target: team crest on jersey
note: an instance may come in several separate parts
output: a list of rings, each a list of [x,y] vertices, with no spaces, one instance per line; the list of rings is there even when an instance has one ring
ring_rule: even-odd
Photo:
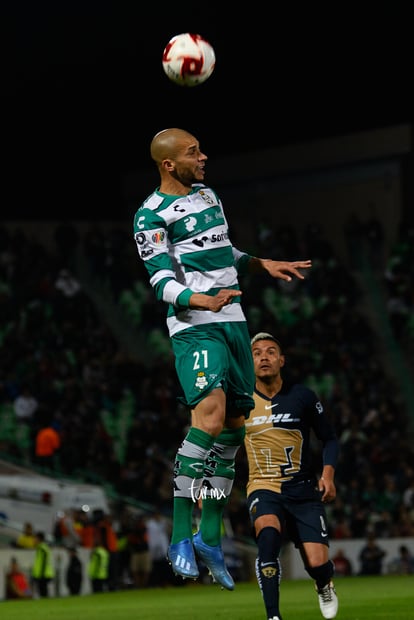
[[[206,386],[207,388],[208,382],[204,372],[200,372],[197,374],[197,378],[195,383],[195,387],[200,390],[203,390]]]
[[[202,190],[200,190],[199,193],[200,197],[208,204],[211,205],[215,204],[214,200],[207,194]]]
[[[161,230],[160,230],[153,232],[151,238],[152,242],[157,245],[161,245],[164,243],[166,235],[165,236],[165,231]]]

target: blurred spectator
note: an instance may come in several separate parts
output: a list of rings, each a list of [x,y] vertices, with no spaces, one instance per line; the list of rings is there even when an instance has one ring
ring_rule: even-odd
[[[122,501],[114,510],[116,514],[117,521],[116,525],[118,565],[117,569],[118,579],[118,586],[121,588],[134,586],[130,568],[130,552],[128,544],[128,536],[133,518],[132,512],[128,506],[128,504]]]
[[[93,520],[89,515],[89,513],[82,510],[78,512],[76,525],[76,529],[80,536],[81,546],[90,549],[92,549],[94,545],[95,533],[95,528]]]
[[[92,592],[95,593],[105,592],[108,588],[109,564],[109,553],[103,544],[100,533],[96,531],[95,534],[94,546],[91,552],[88,564],[88,573],[91,583]]]
[[[41,424],[39,429],[36,434],[35,441],[35,462],[40,467],[47,468],[53,470],[58,468],[58,457],[61,444],[60,436],[50,420],[45,419]]]
[[[342,548],[338,548],[336,552],[332,557],[332,561],[335,567],[335,576],[351,576],[353,572],[352,564]]]
[[[66,584],[69,591],[71,595],[79,595],[81,591],[82,582],[83,576],[83,569],[81,561],[77,553],[76,547],[72,546],[67,548],[69,555],[69,560],[66,571]]]
[[[28,385],[23,385],[19,395],[15,399],[13,404],[16,418],[20,422],[31,423],[37,410],[39,406],[38,400],[36,399]]]
[[[414,510],[409,511],[402,505],[399,509],[397,517],[394,523],[395,529],[393,533],[394,536],[407,537],[414,537]]]
[[[52,562],[51,550],[49,545],[46,541],[44,532],[36,532],[37,543],[35,553],[34,562],[32,568],[32,579],[38,594],[41,597],[48,597],[49,593],[48,588],[51,581],[55,576],[55,571]]]
[[[408,509],[414,510],[414,478],[410,478],[407,482],[407,486],[406,487],[403,491],[402,497],[403,505]]]
[[[392,574],[404,575],[407,574],[414,574],[414,557],[406,545],[400,545],[398,551],[399,551],[398,556],[391,560],[388,566],[388,572]]]
[[[60,292],[64,297],[69,298],[75,297],[80,292],[82,288],[80,283],[73,275],[68,269],[62,269],[59,273],[57,278],[55,282],[55,286],[56,290]]]
[[[359,554],[360,568],[359,575],[378,575],[382,574],[383,562],[386,552],[377,544],[374,534],[369,534],[367,538],[366,543],[361,550]]]
[[[155,509],[147,521],[147,525],[149,541],[149,548],[152,561],[152,569],[150,581],[151,586],[159,587],[168,585],[172,580],[172,574],[169,563],[167,560],[167,553],[169,542],[169,533],[167,529],[166,521],[159,510]]]
[[[398,507],[401,503],[402,499],[400,491],[399,491],[395,477],[386,474],[383,478],[383,484],[377,498],[377,508],[381,511],[388,511],[395,518]]]
[[[119,581],[118,568],[118,544],[117,535],[113,526],[111,515],[103,513],[103,510],[94,510],[92,517],[95,535],[95,539],[99,540],[100,546],[104,547],[108,553],[108,568],[106,580],[106,583],[108,590],[112,591],[117,589]]]
[[[60,513],[58,513],[53,533],[54,535],[55,544],[70,548],[76,548],[81,542],[81,536],[79,530],[79,525],[77,522],[77,511],[74,509],[70,509]]]
[[[384,273],[384,283],[386,288],[388,316],[394,336],[409,359],[413,357],[414,345],[414,259],[414,224],[407,221],[401,221],[397,239],[391,248]]]
[[[333,539],[348,539],[352,538],[352,534],[349,522],[344,512],[340,511],[336,515],[332,528],[332,535]]]
[[[148,586],[152,568],[152,560],[149,545],[149,535],[146,520],[143,514],[136,517],[132,517],[132,523],[127,535],[127,542],[129,553],[129,564],[130,572],[135,588],[144,588]]]
[[[22,533],[16,538],[14,545],[19,548],[26,549],[34,549],[37,543],[37,539],[31,522],[25,522]]]
[[[10,561],[10,566],[6,574],[6,584],[5,595],[6,599],[31,599],[33,595],[28,579],[24,572],[21,569],[16,558],[12,557]]]

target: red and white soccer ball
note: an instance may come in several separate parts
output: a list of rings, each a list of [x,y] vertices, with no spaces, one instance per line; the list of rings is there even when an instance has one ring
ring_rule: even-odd
[[[175,36],[169,41],[164,50],[162,60],[163,69],[170,80],[179,85],[183,86],[192,87],[203,83],[210,77],[214,70],[215,64],[215,53],[212,45],[199,34],[183,33]]]

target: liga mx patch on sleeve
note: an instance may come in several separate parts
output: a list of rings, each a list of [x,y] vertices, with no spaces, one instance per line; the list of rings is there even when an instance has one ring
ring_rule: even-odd
[[[147,231],[142,231],[135,234],[135,239],[139,255],[141,259],[145,259],[155,254],[162,252],[166,248],[167,242],[167,237],[166,233],[162,228],[157,230]]]
[[[151,233],[151,240],[153,244],[159,246],[166,245],[166,234],[164,230],[160,229],[161,230],[153,231]]]

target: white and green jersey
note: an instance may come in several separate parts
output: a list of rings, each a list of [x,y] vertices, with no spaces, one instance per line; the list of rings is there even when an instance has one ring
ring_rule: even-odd
[[[157,298],[168,303],[167,325],[171,336],[182,330],[193,326],[218,322],[246,321],[238,297],[218,313],[204,310],[189,309],[189,299],[193,293],[203,293],[213,295],[222,288],[239,289],[238,274],[246,268],[250,256],[233,247],[229,238],[228,226],[220,199],[212,189],[202,184],[194,184],[191,192],[185,196],[165,195],[156,190],[147,198],[135,214],[134,223],[134,235],[139,255],[144,262]]]

